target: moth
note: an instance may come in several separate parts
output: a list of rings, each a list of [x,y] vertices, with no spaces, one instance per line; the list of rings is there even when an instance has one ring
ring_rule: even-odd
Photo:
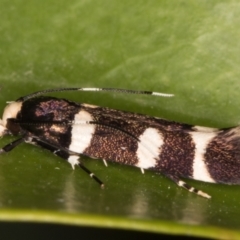
[[[44,95],[48,93],[68,91],[107,91],[137,94],[143,94],[169,97],[173,95],[154,92],[104,88],[58,88],[36,92],[20,98],[10,103],[5,107],[0,125],[0,136],[9,135],[21,135],[18,139],[0,149],[0,153],[9,152],[23,142],[29,143],[46,149],[70,163],[73,169],[78,165],[103,187],[104,183],[81,163],[80,156],[87,156],[91,158],[102,159],[107,166],[106,161],[110,161],[133,166],[140,168],[143,173],[147,169],[163,174],[181,187],[206,198],[212,198],[208,194],[185,183],[181,178],[191,178],[197,180],[214,183],[240,184],[240,127],[221,129],[196,126],[166,120],[161,118],[123,111],[83,103],[79,103],[59,98]]]

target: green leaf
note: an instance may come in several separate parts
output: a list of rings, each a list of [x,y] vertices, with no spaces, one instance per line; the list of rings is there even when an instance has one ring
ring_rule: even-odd
[[[126,110],[193,124],[216,127],[228,127],[238,125],[240,117],[238,98],[239,94],[240,64],[240,33],[239,29],[240,3],[234,0],[208,1],[190,1],[184,0],[154,1],[78,0],[69,2],[61,0],[2,1],[0,3],[1,22],[0,27],[0,81],[1,85],[0,108],[4,108],[6,102],[35,91],[57,87],[114,87],[175,93],[175,98],[163,98],[112,94],[108,93],[64,93],[56,96],[117,109]],[[106,187],[104,191],[83,172],[77,168],[74,172],[68,164],[45,150],[23,144],[11,152],[0,156],[0,221],[25,221],[59,223],[86,226],[106,227],[173,234],[179,234],[227,239],[240,239],[240,214],[239,187],[188,181],[192,185],[212,195],[212,199],[208,200],[187,192],[162,176],[148,171],[143,176],[137,168],[110,164],[107,169],[101,161],[83,158],[85,165],[104,181]],[[1,140],[1,147],[12,141],[15,137],[6,137]]]

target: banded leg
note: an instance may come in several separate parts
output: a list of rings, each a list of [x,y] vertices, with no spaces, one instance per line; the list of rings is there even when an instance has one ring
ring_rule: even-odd
[[[50,144],[40,140],[41,139],[33,138],[32,138],[27,141],[30,143],[39,146],[50,151],[54,154],[69,162],[74,170],[76,164],[78,166],[84,171],[99,184],[101,188],[104,188],[104,184],[96,175],[83,165],[80,161],[80,156],[75,154],[72,154],[67,151],[63,149],[59,149],[59,148]]]
[[[20,138],[6,145],[1,149],[0,150],[0,154],[2,153],[9,152],[19,145],[20,144],[24,142],[25,141],[25,137],[21,137],[23,138]]]
[[[211,197],[211,196],[204,192],[193,187],[189,185],[188,184],[177,177],[175,176],[165,174],[165,176],[166,176],[176,183],[179,186],[189,191],[190,192],[192,192],[200,196],[210,199]]]

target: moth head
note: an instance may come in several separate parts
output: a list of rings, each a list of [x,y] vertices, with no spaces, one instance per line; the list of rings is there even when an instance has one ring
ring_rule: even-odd
[[[3,128],[2,121],[0,118],[0,137],[6,134],[6,129],[4,126]]]
[[[6,134],[7,128],[8,119],[11,119],[16,118],[17,115],[20,110],[21,110],[22,102],[10,102],[5,108],[3,114],[2,120],[0,120],[0,136]]]

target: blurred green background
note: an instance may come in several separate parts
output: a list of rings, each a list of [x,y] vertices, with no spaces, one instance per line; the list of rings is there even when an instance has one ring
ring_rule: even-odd
[[[7,102],[35,91],[57,87],[113,87],[174,93],[175,97],[170,99],[145,96],[135,96],[105,93],[65,93],[56,95],[80,102],[84,102],[161,117],[187,123],[215,127],[228,127],[238,125],[240,117],[238,102],[240,66],[240,2],[235,0],[198,0],[194,1],[184,0],[159,1],[127,0],[74,0],[69,2],[61,0],[14,0],[10,1],[0,0],[0,7],[0,94],[0,109],[4,108]],[[73,172],[69,165],[45,150],[23,144],[10,153],[0,156],[0,220],[5,221],[19,222],[21,228],[21,221],[49,223],[60,223],[72,225],[147,231],[146,232],[229,239],[240,239],[240,219],[239,186],[229,186],[209,184],[195,181],[188,182],[212,195],[212,200],[207,200],[186,192],[164,177],[151,172],[142,175],[138,169],[110,163],[108,169],[99,161],[85,158],[83,163],[105,182],[106,189],[102,190],[84,173],[78,169]],[[1,139],[1,147],[13,140],[13,136]]]

